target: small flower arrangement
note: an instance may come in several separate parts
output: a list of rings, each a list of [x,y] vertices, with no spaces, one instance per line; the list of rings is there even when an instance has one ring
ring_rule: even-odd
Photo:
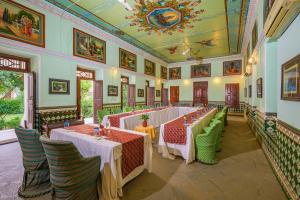
[[[147,120],[149,120],[149,115],[145,114],[142,114],[140,117],[141,120],[143,120],[143,127],[147,127],[148,125]]]

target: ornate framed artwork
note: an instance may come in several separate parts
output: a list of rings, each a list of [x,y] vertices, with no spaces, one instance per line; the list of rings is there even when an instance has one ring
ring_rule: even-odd
[[[108,96],[118,96],[118,86],[110,85],[108,85]]]
[[[255,22],[252,32],[252,52],[253,52],[256,46],[258,37],[257,24],[257,22]]]
[[[70,94],[70,82],[69,80],[55,79],[51,79],[50,77],[49,82],[49,94]]]
[[[252,85],[247,86],[250,88],[248,89],[249,91],[248,90],[249,96],[248,94],[249,98],[252,98]]]
[[[144,74],[152,76],[156,76],[155,75],[156,66],[155,63],[149,60],[145,59],[144,62]]]
[[[144,97],[144,89],[138,89],[138,97]]]
[[[22,5],[10,0],[0,0],[0,13],[2,13],[0,19],[0,36],[3,37],[42,47],[45,47],[45,15],[35,11]]]
[[[119,48],[119,67],[122,68],[133,71],[135,71],[136,73],[137,69],[137,56],[134,54],[121,48]]]
[[[169,68],[169,79],[172,80],[181,79],[181,67],[177,67],[173,68]]]
[[[283,100],[296,101],[300,101],[300,54],[298,55],[282,65],[281,80],[281,99]]]
[[[161,95],[161,91],[160,90],[156,90],[156,97],[160,97]]]
[[[242,60],[235,60],[231,61],[227,61],[223,62],[223,76],[237,75],[241,75],[242,71]]]
[[[264,17],[264,24],[272,7],[275,1],[276,0],[264,0],[264,15],[263,13]]]
[[[247,95],[247,87],[245,87],[244,90],[244,96],[246,99]]]
[[[79,30],[75,28],[73,28],[73,55],[76,56],[87,59],[102,63],[106,63],[106,42],[89,34]]]
[[[257,98],[262,98],[263,96],[263,84],[262,86],[263,82],[262,84],[262,78],[258,78],[260,79],[257,79],[256,83],[257,89]]]
[[[211,65],[209,62],[208,64],[204,64],[192,65],[191,68],[191,78],[197,78],[206,77],[210,77],[211,75]]]
[[[167,80],[167,67],[161,66],[161,78]]]

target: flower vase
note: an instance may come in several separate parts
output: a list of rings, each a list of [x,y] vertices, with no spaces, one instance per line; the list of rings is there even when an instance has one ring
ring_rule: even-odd
[[[142,125],[144,126],[142,127],[147,127],[148,125],[147,120],[144,120]]]

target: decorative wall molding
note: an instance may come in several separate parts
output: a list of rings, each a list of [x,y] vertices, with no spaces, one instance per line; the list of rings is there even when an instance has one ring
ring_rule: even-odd
[[[180,62],[174,63],[170,63],[168,66],[168,68],[176,67],[184,65],[195,65],[201,63],[209,63],[217,61],[224,61],[235,60],[239,60],[239,59],[243,60],[243,58],[241,54],[235,54],[237,55],[233,55],[220,57],[211,58],[203,59],[203,61],[199,62],[201,61],[194,61],[196,60],[190,61]]]

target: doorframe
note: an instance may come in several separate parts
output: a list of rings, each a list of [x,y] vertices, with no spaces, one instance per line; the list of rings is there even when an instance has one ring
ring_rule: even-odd
[[[236,108],[238,108],[240,104],[240,84],[238,83],[226,83],[225,86],[225,94],[224,92],[225,96],[225,105],[227,105],[227,97],[226,99],[227,95],[226,90],[227,85],[237,85],[238,87],[238,91],[237,89],[238,93],[238,96],[237,101],[238,99],[238,104],[234,106],[230,105],[229,107]]]
[[[144,91],[145,95],[145,105],[148,106],[148,91],[147,90],[150,86],[150,81],[148,80],[144,81],[146,82],[145,87],[145,93]]]
[[[93,70],[88,69],[79,67],[78,66],[76,72],[77,82],[76,84],[77,88],[76,101],[78,115],[81,116],[82,112],[81,114],[81,85],[80,81],[82,80],[86,80],[95,81],[95,71]],[[94,112],[94,108],[93,111]],[[93,114],[94,117],[94,113]],[[84,74],[85,73],[87,74]],[[89,76],[90,75],[92,76]]]
[[[27,127],[27,120],[29,119],[28,102],[29,98],[27,94],[24,93],[24,100],[23,98],[24,103],[24,107],[23,118],[21,118],[25,120],[20,122],[22,123],[25,128],[29,128],[34,129],[36,125],[35,118],[36,112],[37,92],[37,88],[36,73],[33,71],[31,71],[31,59],[29,58],[22,57],[9,54],[1,53],[0,54],[0,64],[2,60],[7,60],[6,63],[11,62],[8,60],[16,60],[20,62],[16,63],[18,64],[14,63],[14,65],[19,65],[19,68],[7,66],[2,66],[0,65],[0,71],[8,71],[20,73],[23,73],[23,79],[24,91],[25,93],[25,87],[27,84],[27,92],[28,94],[29,88],[29,83],[25,84],[25,81],[29,82],[28,81],[28,77],[26,75],[26,81],[25,79],[25,74],[32,74],[33,78],[33,95],[33,99],[32,123],[32,127]],[[25,116],[25,115],[27,111],[27,116]]]
[[[124,96],[123,91],[123,87],[124,85],[128,85],[129,87],[129,77],[127,76],[121,75],[121,80],[120,79],[121,83],[121,104],[120,102],[121,106],[121,110],[123,110],[123,94]],[[127,81],[126,82],[122,80],[122,79],[126,79]]]
[[[177,84],[177,86],[170,86],[170,102],[171,104],[176,103],[180,103],[180,88]],[[172,97],[171,99],[172,96],[171,95],[171,88],[176,88],[174,87],[178,88],[178,102],[171,102]]]
[[[193,82],[193,104],[192,104],[194,107],[195,103],[195,98],[194,89],[196,84],[199,83],[202,85],[206,85],[207,87],[207,102],[205,102],[205,104],[208,103],[208,81],[197,81]],[[202,102],[199,103],[203,103],[204,106],[204,103]]]

